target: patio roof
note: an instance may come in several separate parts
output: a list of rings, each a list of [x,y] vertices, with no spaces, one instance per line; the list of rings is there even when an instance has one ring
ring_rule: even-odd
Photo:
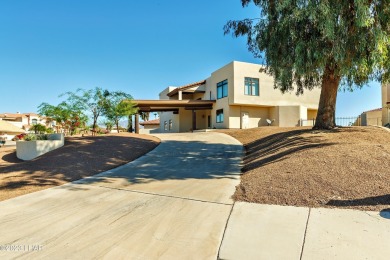
[[[178,111],[179,108],[184,108],[187,110],[199,110],[212,109],[213,105],[216,101],[214,100],[133,100],[132,102],[136,104],[141,112],[148,112],[171,111]]]

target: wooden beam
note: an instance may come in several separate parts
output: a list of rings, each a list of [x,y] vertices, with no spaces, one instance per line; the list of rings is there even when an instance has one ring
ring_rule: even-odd
[[[210,110],[214,107],[210,106],[207,106],[203,107],[185,107],[185,110]]]

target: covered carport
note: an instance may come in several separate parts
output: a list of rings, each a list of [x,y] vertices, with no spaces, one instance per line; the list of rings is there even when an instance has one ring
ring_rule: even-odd
[[[139,112],[168,112],[179,113],[179,109],[183,108],[186,110],[192,110],[192,129],[196,129],[196,110],[211,110],[216,100],[133,100],[132,102],[139,108],[138,112],[135,116],[135,131],[138,135],[139,131]]]

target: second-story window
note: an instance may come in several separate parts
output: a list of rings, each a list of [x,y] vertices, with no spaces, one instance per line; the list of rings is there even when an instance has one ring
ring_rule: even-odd
[[[32,119],[32,125],[36,125],[38,123],[37,120],[38,119]]]
[[[257,78],[253,78],[245,77],[245,87],[244,94],[246,95],[259,96],[259,79]]]
[[[217,99],[220,99],[228,96],[228,81],[227,79],[218,83],[217,84]]]

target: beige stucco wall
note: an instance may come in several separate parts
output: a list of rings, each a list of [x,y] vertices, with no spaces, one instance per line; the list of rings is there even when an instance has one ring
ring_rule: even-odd
[[[230,116],[229,120],[230,124],[229,128],[245,128],[242,124],[242,119],[243,113],[248,113],[248,117],[249,115],[248,121],[247,128],[253,128],[267,125],[266,119],[271,119],[270,116],[270,108],[268,107],[243,106],[230,106]]]
[[[260,65],[235,61],[230,65],[234,67],[234,83],[232,87],[234,88],[234,98],[230,100],[230,104],[244,104],[251,105],[274,106],[304,106],[311,109],[317,109],[321,90],[319,88],[315,88],[311,91],[305,90],[303,95],[298,96],[293,92],[282,94],[279,89],[274,89],[274,82],[273,77],[263,72],[258,71],[264,66]],[[245,77],[258,78],[259,80],[259,96],[250,96],[244,94]]]
[[[369,112],[365,112],[361,115],[362,125],[364,126],[373,125],[377,125],[382,126],[382,111],[367,111]]]
[[[160,125],[159,129],[160,133],[175,133],[180,132],[180,127],[179,129],[180,123],[180,119],[179,114],[173,114],[173,112],[161,112],[159,113],[160,117]],[[172,120],[172,128],[170,131],[169,128],[169,120]],[[168,130],[165,130],[164,125],[165,121],[167,122],[168,126]]]
[[[51,134],[47,136],[49,140],[27,141],[17,141],[16,144],[16,154],[19,159],[24,160],[31,160],[50,151],[54,150],[63,146],[64,144],[64,135],[62,134]]]
[[[155,129],[161,127],[158,125],[145,125],[144,124],[143,129]]]
[[[170,92],[176,88],[177,87],[170,86],[166,88],[161,92],[159,94],[159,98],[160,100],[164,100],[171,99],[166,95]]]
[[[144,125],[143,128],[140,128],[139,131],[140,134],[144,134],[159,133],[160,131],[160,125]]]
[[[279,109],[279,117],[278,119],[279,123],[278,125],[282,127],[286,127],[299,126],[300,124],[300,119],[306,119],[307,111],[305,107],[301,106],[280,106]]]
[[[192,128],[192,111],[188,110],[183,109],[185,108],[181,108],[179,109],[180,123],[180,132],[189,132]]]
[[[216,101],[211,112],[212,120],[212,128],[218,128],[216,129],[225,128],[229,128],[230,126],[229,119],[230,121],[230,109],[229,105],[234,94],[232,84],[234,77],[234,68],[231,63],[230,63],[212,73],[210,77],[206,80],[206,84],[204,97],[205,101],[210,99],[210,91],[211,93],[211,99]],[[225,80],[228,80],[228,96],[217,100],[217,83]],[[223,108],[224,114],[224,122],[220,123],[216,123],[216,111]]]

